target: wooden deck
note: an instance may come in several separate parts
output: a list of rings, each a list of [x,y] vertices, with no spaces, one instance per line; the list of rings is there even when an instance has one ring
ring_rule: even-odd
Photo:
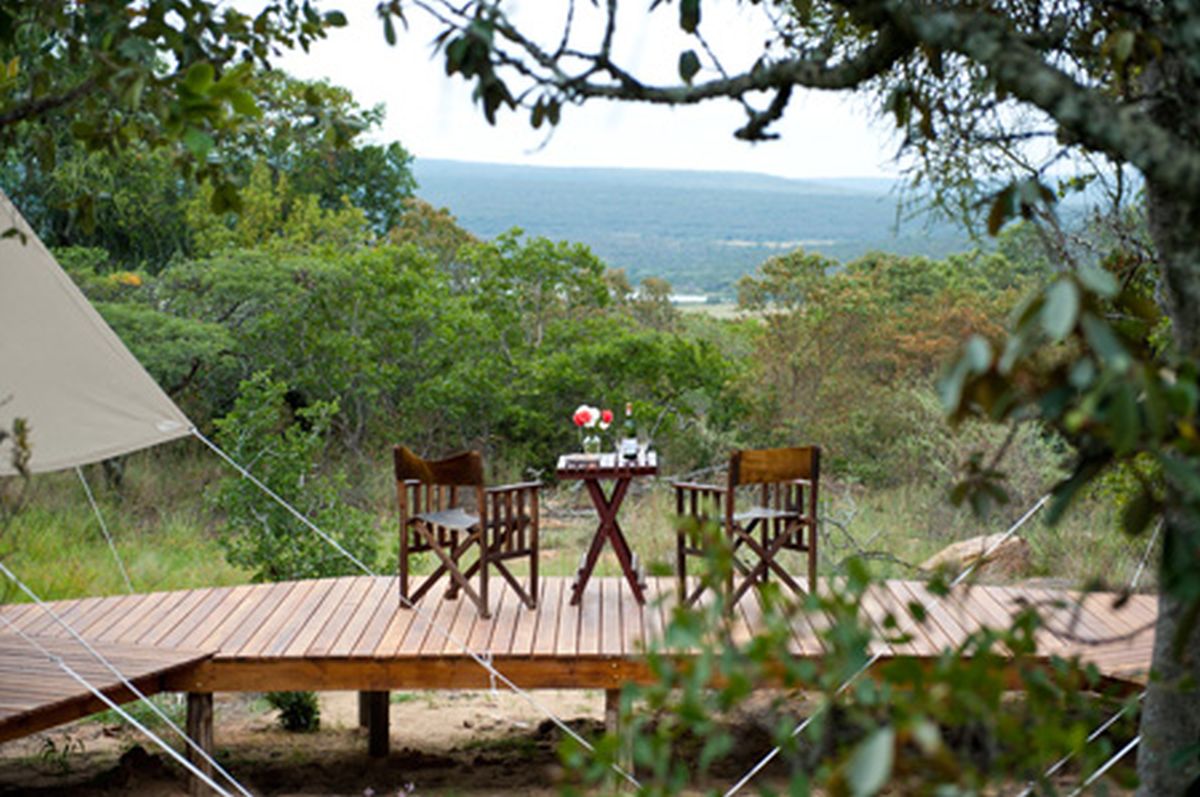
[[[35,637],[45,654],[13,632],[0,635],[0,743],[86,716],[106,708],[106,704],[69,674],[46,654],[56,656],[110,699],[119,704],[135,699],[135,694],[126,688],[112,671],[72,639]],[[97,650],[143,694],[150,695],[164,691],[167,677],[206,658],[209,654],[193,651],[148,648],[99,643]]]
[[[168,691],[353,690],[486,688],[489,674],[466,654],[462,645],[489,657],[500,671],[524,688],[617,688],[628,681],[645,681],[650,675],[639,654],[661,636],[675,601],[673,580],[649,579],[647,605],[638,605],[622,578],[598,578],[589,587],[580,606],[569,606],[569,579],[543,578],[538,610],[525,609],[506,585],[494,598],[493,618],[483,621],[469,600],[446,601],[435,588],[416,611],[400,607],[395,577],[346,577],[63,601],[50,605],[87,640],[119,650],[181,655],[183,651],[211,651],[212,655],[161,671],[157,687]],[[912,640],[892,648],[881,642],[885,656],[932,657],[982,626],[1002,627],[1021,604],[1034,601],[1049,613],[1048,628],[1038,634],[1043,654],[1080,654],[1113,678],[1137,681],[1148,671],[1156,605],[1153,596],[1135,596],[1115,611],[1112,596],[1092,594],[1078,607],[1069,595],[1031,588],[975,586],[937,600],[917,581],[891,581],[872,587],[864,607],[877,624],[889,610],[904,619],[908,603],[919,600],[928,606],[929,621],[914,627]],[[52,640],[68,636],[44,612],[28,604],[0,607],[7,618],[27,633]],[[823,651],[817,632],[828,618],[811,615],[796,618],[790,650],[797,656],[820,657]],[[752,595],[739,603],[734,634],[747,639],[760,624],[761,608]],[[25,683],[0,670],[0,706]],[[8,647],[22,642],[11,633],[0,634]]]

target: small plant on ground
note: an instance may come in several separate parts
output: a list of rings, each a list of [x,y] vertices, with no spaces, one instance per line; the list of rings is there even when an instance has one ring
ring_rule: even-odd
[[[47,735],[44,739],[38,757],[43,767],[59,774],[69,774],[72,770],[72,757],[82,755],[85,750],[83,741],[65,732],[57,743],[54,737]]]
[[[265,696],[266,701],[279,712],[279,721],[282,729],[293,732],[315,732],[320,727],[320,713],[317,695],[313,692],[296,692],[268,692]]]

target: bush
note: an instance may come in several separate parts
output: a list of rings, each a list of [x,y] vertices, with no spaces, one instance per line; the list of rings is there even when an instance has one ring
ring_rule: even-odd
[[[293,691],[291,692],[270,692],[265,695],[265,699],[271,706],[279,711],[279,721],[282,728],[292,732],[314,732],[319,729],[320,723],[319,703],[315,692],[305,691]]]
[[[321,471],[314,465],[324,454],[325,436],[337,408],[335,403],[319,402],[293,412],[285,400],[287,386],[261,373],[241,384],[240,395],[231,413],[217,422],[217,440],[235,461],[245,464],[253,474],[371,569],[376,569],[377,545],[371,514],[344,503],[347,486],[345,475],[329,466]],[[221,481],[212,499],[227,518],[227,527],[221,539],[229,563],[253,570],[256,581],[275,581],[360,573],[356,565],[247,480],[235,475]]]

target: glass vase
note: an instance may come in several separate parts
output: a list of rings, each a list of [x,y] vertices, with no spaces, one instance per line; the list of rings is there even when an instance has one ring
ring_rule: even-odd
[[[601,439],[599,435],[594,433],[585,433],[582,438],[582,449],[585,454],[599,454],[601,451]]]

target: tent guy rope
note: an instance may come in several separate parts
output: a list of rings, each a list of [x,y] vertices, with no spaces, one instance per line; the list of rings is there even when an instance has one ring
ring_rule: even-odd
[[[134,589],[126,568],[116,548],[106,522],[95,499],[81,466],[76,466],[75,469],[109,548],[115,560],[128,592],[133,593]]]

